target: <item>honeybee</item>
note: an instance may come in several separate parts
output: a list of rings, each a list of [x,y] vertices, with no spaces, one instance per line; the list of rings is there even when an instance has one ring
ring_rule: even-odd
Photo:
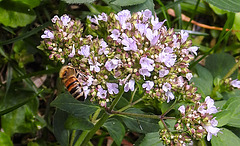
[[[63,80],[62,81],[65,85],[65,86],[70,94],[75,98],[81,101],[84,101],[83,91],[82,87],[84,82],[85,82],[89,79],[88,78],[80,69],[70,66],[63,66],[60,71],[59,73],[59,77]]]

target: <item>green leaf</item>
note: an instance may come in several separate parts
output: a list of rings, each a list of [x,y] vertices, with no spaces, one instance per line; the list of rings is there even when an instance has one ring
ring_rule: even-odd
[[[10,107],[6,107],[2,110],[0,111],[0,115],[3,115],[11,112],[24,105],[31,100],[33,99],[30,98],[28,99],[27,99],[18,103],[17,104]],[[2,105],[2,101],[1,104],[0,105]],[[4,107],[3,105],[2,107]],[[4,102],[3,103],[4,105]]]
[[[164,145],[160,139],[159,132],[155,132],[151,133],[147,133],[143,139],[140,145],[141,146],[148,146],[146,145],[151,146],[164,146]]]
[[[88,104],[83,102],[81,102],[75,99],[68,93],[62,93],[64,94],[60,94],[50,105],[58,108],[73,115],[74,116],[78,117],[87,118],[98,109],[99,109],[99,107],[92,104]]]
[[[6,90],[4,98],[6,98],[6,97],[8,93],[9,88],[11,84],[12,79],[12,75],[13,69],[10,64],[11,63],[8,63],[7,70],[7,77]]]
[[[185,11],[189,14],[194,13],[195,10],[195,6],[197,2],[197,0],[183,0],[185,1],[181,3],[181,7],[183,11]],[[206,4],[205,2],[200,1],[200,2],[196,10],[197,13],[203,14],[210,15],[209,12],[209,8]]]
[[[216,14],[221,15],[222,15],[227,13],[228,12],[224,10],[217,7],[213,5],[209,4],[209,5]]]
[[[25,4],[29,6],[31,7],[29,8],[33,8],[39,5],[40,4],[40,0],[11,0],[15,2],[20,2]]]
[[[122,140],[125,134],[125,129],[123,125],[120,121],[115,118],[109,118],[104,124],[103,126],[106,128],[110,135],[113,139],[117,145],[121,145]]]
[[[20,85],[16,85],[12,84],[10,87],[9,92],[4,101],[1,97],[0,103],[1,115],[2,113],[1,120],[1,125],[4,130],[7,134],[11,135],[15,133],[22,133],[33,132],[37,130],[45,125],[45,122],[38,119],[37,120],[38,100],[34,92],[23,89],[17,87]]]
[[[114,1],[109,4],[112,4],[122,6],[128,6],[141,4],[147,1],[145,0],[114,0]]]
[[[33,56],[34,54],[28,50],[29,44],[23,41],[18,41],[14,43],[14,48],[13,46],[14,53],[15,51],[14,57],[20,68],[23,68],[25,64],[32,62],[34,62],[34,56]]]
[[[137,12],[143,10],[149,9],[150,11],[154,12],[154,5],[153,0],[146,0],[145,2],[140,4],[129,7],[124,7],[124,9],[127,9],[131,11],[132,12]]]
[[[15,28],[19,26],[23,27],[24,26],[31,23],[36,18],[34,10],[28,5],[25,4],[20,2],[21,1],[15,1],[17,2],[5,0],[0,2],[0,23],[4,24],[5,26],[9,26]]]
[[[234,133],[234,134],[240,138],[240,128],[232,127],[227,126],[224,128],[226,128]]]
[[[79,118],[78,116],[78,118],[71,116],[69,116],[66,121],[65,126],[66,129],[75,130],[91,130],[89,129],[93,128],[94,125],[88,120],[84,118]]]
[[[120,117],[127,127],[132,131],[134,131],[140,133],[146,133],[155,132],[159,130],[159,128],[158,121],[160,120],[153,119],[132,117],[123,115],[120,116]],[[127,113],[128,113],[147,114],[145,113],[139,109],[134,108],[130,108],[125,111]]]
[[[113,8],[109,6],[105,6],[94,4],[88,5],[90,4],[86,4],[86,7],[87,5],[89,9],[92,13],[97,15],[103,12],[107,14],[111,14],[109,13],[114,12]]]
[[[0,132],[0,145],[3,146],[13,146],[13,144],[11,140],[11,137],[8,135],[2,132]]]
[[[197,88],[198,86],[198,90],[202,95],[202,96],[206,97],[206,96],[211,94],[213,86],[213,78],[210,72],[205,68],[198,64],[197,64],[194,69],[196,69],[196,71],[198,75],[198,77],[193,77],[191,80],[191,82],[194,82],[194,84]]]
[[[165,8],[166,10],[175,6],[176,5],[177,5],[183,2],[183,0],[177,0],[179,1],[169,2],[165,5]],[[161,8],[159,8],[155,10],[157,15],[158,15],[158,14],[163,12],[163,9]],[[185,1],[186,1],[187,0],[185,0]]]
[[[227,93],[223,93],[223,96],[225,100],[229,100],[227,99],[234,97],[240,98],[240,90],[239,89],[235,89],[232,91]]]
[[[217,107],[215,108],[222,109],[223,105],[228,101],[226,100],[223,100],[219,101],[215,101],[214,105]]]
[[[116,109],[120,109],[128,105],[129,105],[129,101],[125,98],[121,98],[120,99],[116,106],[115,107]],[[124,95],[122,96],[124,97]]]
[[[221,127],[223,127],[221,126],[227,125],[228,121],[229,122],[231,115],[231,111],[229,110],[223,110],[215,114],[216,120],[218,121],[218,125],[216,126]]]
[[[70,131],[65,128],[64,125],[66,120],[68,116],[68,113],[65,112],[58,109],[57,109],[54,115],[53,120],[53,131],[54,135],[59,143],[63,146],[68,146],[69,144]]]
[[[211,142],[212,146],[238,146],[240,145],[240,141],[239,137],[238,137],[231,131],[225,128],[221,129],[221,132],[218,133],[216,138],[214,135],[211,140]]]
[[[77,4],[90,3],[94,2],[96,0],[62,0],[69,4]]]
[[[240,18],[240,13],[236,13],[235,16],[235,17],[232,29],[234,30],[238,30],[236,31],[235,32],[235,33],[239,41],[240,41],[240,20],[239,22]]]
[[[45,23],[44,24],[39,26],[36,28],[32,29],[32,30],[22,34],[22,35],[19,36],[12,39],[4,40],[5,41],[0,41],[0,45],[4,45],[13,43],[17,41],[22,40],[31,36],[35,34],[45,28],[51,24],[53,23],[50,21]]]
[[[38,126],[38,122],[36,118],[35,119],[35,114],[31,112],[31,109],[26,105],[23,106],[12,112],[4,115],[1,120],[2,124],[2,127],[7,134],[11,135],[15,133],[24,133],[33,132],[37,131],[39,127],[36,126]]]
[[[165,122],[170,131],[173,131],[171,132],[175,131],[175,127],[177,120],[175,119],[166,119]]]
[[[232,12],[240,12],[240,5],[239,0],[204,0],[207,2],[221,9],[226,10]]]
[[[224,110],[225,108],[225,111],[229,111],[229,113],[230,115],[225,118],[229,118],[228,119],[227,125],[230,126],[236,127],[240,128],[240,121],[239,123],[240,119],[240,98],[234,97],[231,98],[227,101],[223,107]]]
[[[206,60],[205,66],[211,73],[215,80],[216,76],[217,77],[221,79],[229,72],[232,67],[236,64],[235,59],[234,57],[226,53],[220,53],[216,54],[213,54],[207,57]],[[237,70],[230,76],[234,79],[238,78],[237,77]]]

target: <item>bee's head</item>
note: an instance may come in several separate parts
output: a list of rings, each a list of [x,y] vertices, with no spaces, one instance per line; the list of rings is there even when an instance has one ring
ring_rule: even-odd
[[[74,70],[71,66],[63,66],[60,71],[59,74],[59,78],[63,79],[67,77],[72,74],[73,74]]]

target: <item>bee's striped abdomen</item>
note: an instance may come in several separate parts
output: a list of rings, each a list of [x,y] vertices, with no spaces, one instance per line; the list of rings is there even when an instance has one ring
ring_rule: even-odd
[[[84,99],[81,85],[77,78],[74,76],[72,76],[68,78],[65,82],[65,86],[69,92],[73,97],[77,99],[79,98],[80,101],[83,101]]]

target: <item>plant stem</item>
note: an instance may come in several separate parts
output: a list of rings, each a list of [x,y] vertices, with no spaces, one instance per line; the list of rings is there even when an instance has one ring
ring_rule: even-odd
[[[99,108],[94,114],[92,118],[92,123],[95,123],[98,116],[101,110],[101,108]]]
[[[235,64],[228,73],[224,76],[223,80],[224,80],[233,74],[234,71],[239,67],[240,63],[240,61],[237,61],[239,62]]]
[[[69,146],[73,146],[74,139],[76,135],[76,130],[73,130],[71,137]]]
[[[165,6],[161,1],[162,0],[155,0],[157,1],[160,6],[161,4],[161,7],[163,14],[165,18],[166,20],[167,18],[167,24],[168,28],[171,28],[171,24],[169,23],[172,21],[168,21],[169,19],[169,17],[167,13],[166,14],[166,10],[167,10]]]
[[[141,101],[142,101],[142,98],[139,99],[132,103],[118,110],[118,112],[121,112],[131,107]]]
[[[100,119],[94,126],[87,134],[85,138],[84,139],[81,144],[82,146],[86,146],[92,137],[96,132],[99,128],[100,130],[100,128],[105,122],[109,117],[109,114],[105,112]],[[77,146],[79,145],[74,145]]]
[[[109,109],[110,111],[113,110],[113,109],[116,105],[122,96],[124,92],[124,90],[123,86],[122,86],[119,93],[112,103]]]
[[[197,2],[195,6],[194,10],[190,18],[190,19],[185,28],[187,31],[187,29],[189,25],[193,19],[193,18],[195,15],[200,2],[200,0],[197,0]]]
[[[138,117],[147,118],[156,119],[160,119],[160,116],[156,115],[148,115],[142,114],[130,113],[115,111],[111,111],[112,114],[115,114],[124,115]]]
[[[89,130],[84,130],[86,131],[83,131],[78,139],[74,145],[75,146],[80,146],[82,143],[87,134],[88,134]]]
[[[160,119],[164,126],[167,130],[168,131],[170,131],[167,126],[163,119],[162,118]]]
[[[130,102],[130,105],[132,103],[133,99],[138,88],[136,87],[133,93],[129,102]]]
[[[177,100],[174,101],[174,102],[170,107],[162,116],[163,118],[171,109],[172,111],[172,109],[175,105]]]
[[[200,142],[201,146],[207,146],[207,145],[204,139],[201,139]]]

